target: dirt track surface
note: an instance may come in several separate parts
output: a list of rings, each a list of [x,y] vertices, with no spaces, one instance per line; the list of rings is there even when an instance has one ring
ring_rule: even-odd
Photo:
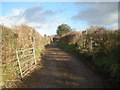
[[[37,68],[35,72],[33,74],[29,79],[30,80],[25,81],[24,86],[30,88],[101,88],[105,85],[102,84],[102,80],[94,73],[79,60],[78,60],[74,57],[69,54],[63,50],[59,48],[56,44],[52,44],[46,47],[45,55],[44,55],[42,60],[44,68]]]

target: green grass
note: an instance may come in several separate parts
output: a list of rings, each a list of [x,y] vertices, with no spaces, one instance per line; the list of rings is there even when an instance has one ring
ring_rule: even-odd
[[[39,53],[38,50],[35,50],[35,57],[38,57]]]
[[[104,67],[105,70],[110,71],[111,67],[115,64],[115,61],[113,57],[102,57],[97,60],[95,60],[95,64],[99,67]]]
[[[108,56],[110,57],[102,57],[97,60],[94,62],[98,67],[102,68],[103,71],[109,73],[111,77],[115,78],[117,73],[118,75],[120,72],[119,68],[120,66],[116,61],[114,57],[112,56]],[[120,76],[119,77],[120,79]],[[117,76],[117,78],[118,78],[118,77]]]
[[[44,52],[42,48],[41,53],[41,55],[43,55],[43,51]]]
[[[10,75],[11,73],[9,70],[9,68],[14,69],[13,65],[11,64],[5,64],[1,67],[3,67],[2,70],[2,74],[6,75],[4,77],[3,79],[2,77],[2,81],[6,81],[11,79],[14,78]]]
[[[78,50],[76,45],[74,44],[68,43],[70,44],[64,44],[59,42],[59,46],[60,46],[66,50],[72,52],[77,51]]]

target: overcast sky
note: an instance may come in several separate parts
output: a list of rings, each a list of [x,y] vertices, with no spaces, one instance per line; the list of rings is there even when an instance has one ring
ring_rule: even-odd
[[[68,24],[71,28],[76,30],[78,31],[83,30],[93,25],[105,26],[107,28],[114,29],[118,28],[118,3],[116,2],[83,2],[85,3],[81,2],[2,2],[2,15],[0,15],[0,23],[2,23],[6,26],[11,27],[15,25],[18,25],[25,24],[34,28],[42,35],[46,34],[49,35],[56,34],[57,26],[64,23],[64,24]]]

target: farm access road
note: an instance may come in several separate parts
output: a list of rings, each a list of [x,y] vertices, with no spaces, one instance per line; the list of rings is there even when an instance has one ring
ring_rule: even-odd
[[[79,60],[62,49],[57,46],[58,45],[54,43],[52,44],[47,46],[44,54],[42,58],[43,67],[41,68],[38,67],[31,75],[30,77],[25,80],[24,81],[22,86],[28,88],[102,88],[104,87],[104,83],[103,83],[102,79],[100,79],[98,75],[97,75],[83,63]]]

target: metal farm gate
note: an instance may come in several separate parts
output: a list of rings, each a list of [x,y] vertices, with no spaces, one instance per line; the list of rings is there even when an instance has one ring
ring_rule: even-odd
[[[16,53],[18,61],[19,69],[20,69],[20,73],[22,78],[28,74],[31,70],[31,69],[35,68],[36,63],[37,64],[35,56],[35,49],[33,48],[29,48],[31,49],[23,50],[17,50]]]

